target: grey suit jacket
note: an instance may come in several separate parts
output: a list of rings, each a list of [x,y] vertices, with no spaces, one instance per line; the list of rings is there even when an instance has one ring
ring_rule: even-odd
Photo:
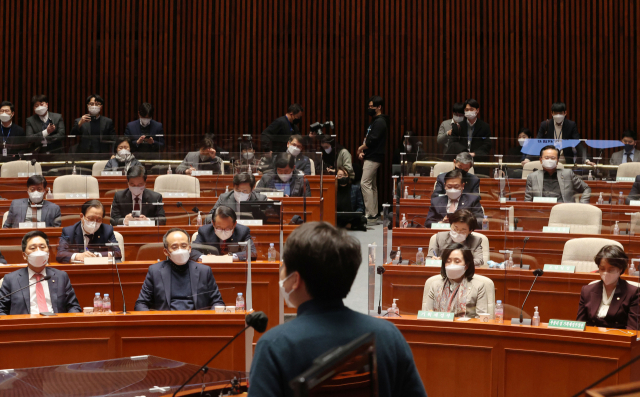
[[[470,234],[461,244],[467,249],[472,251],[474,259],[474,263],[475,267],[484,265],[484,261],[482,245],[482,240],[480,237]],[[434,257],[433,252],[435,249],[436,256],[441,256],[443,250],[447,245],[454,243],[450,236],[449,231],[437,232],[433,245],[430,243],[428,252],[426,256],[429,258]]]
[[[59,150],[63,147],[63,141],[66,137],[65,125],[61,114],[49,112],[48,115],[49,119],[56,127],[54,131],[46,137],[47,143],[47,147],[42,147],[41,152],[49,152]],[[27,118],[25,130],[27,139],[31,141],[36,147],[41,147],[43,138],[42,132],[43,130],[43,122],[37,114],[34,114]]]
[[[611,155],[610,162],[611,165],[618,165],[622,164],[623,154],[624,154],[624,150],[620,150],[622,151],[615,152]],[[640,162],[640,151],[636,149],[634,149],[633,156],[633,162]]]
[[[574,174],[572,170],[562,169],[564,170],[557,169],[557,175],[564,203],[575,203],[574,195],[578,193],[582,193],[582,196],[580,200],[581,203],[589,203],[591,193],[591,189],[587,184]],[[533,197],[542,197],[544,170],[539,170],[531,173],[527,178],[525,196],[525,201],[533,201]]]
[[[198,165],[200,164],[200,154],[199,150],[194,152],[188,152],[183,161],[176,169],[176,173],[180,174],[184,174],[190,167],[194,167],[198,170],[199,169]],[[217,167],[213,167],[213,174],[220,173],[223,161],[220,157],[216,156],[214,162],[217,161]],[[206,162],[208,165],[209,161]]]
[[[78,313],[82,311],[68,277],[66,272],[50,267],[46,267],[46,275],[52,277],[47,281],[48,285],[52,307],[55,313]],[[30,288],[26,288],[10,296],[0,300],[0,315],[30,314]],[[5,276],[0,291],[0,297],[7,294],[29,285],[28,272],[26,267],[15,271]]]
[[[447,135],[447,131],[452,130],[453,119],[449,119],[442,122],[439,128],[437,138],[437,143],[443,147],[443,153],[445,153],[448,149],[449,144],[451,136]]]
[[[25,221],[25,217],[29,206],[29,199],[25,198],[23,199],[17,199],[12,201],[10,206],[9,213],[5,222],[2,228],[18,228],[20,223]],[[61,211],[59,206],[49,201],[44,200],[42,201],[41,216],[41,221],[46,223],[46,227],[61,227]]]
[[[232,209],[237,212],[236,207],[237,202],[236,202],[233,190],[228,192],[220,195],[216,203],[212,209],[211,208],[210,215],[220,206],[226,206]],[[248,201],[268,201],[268,198],[264,195],[261,194],[254,191],[250,195]]]

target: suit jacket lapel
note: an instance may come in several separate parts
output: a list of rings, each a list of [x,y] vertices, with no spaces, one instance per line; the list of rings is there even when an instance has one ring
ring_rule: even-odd
[[[601,301],[602,303],[603,286],[603,282],[599,282],[595,285],[599,286],[595,290],[591,292],[591,296],[590,300],[591,304],[589,310],[590,318],[596,318],[599,308]]]
[[[51,279],[47,280],[50,296],[51,302],[54,313],[58,313],[59,312],[57,304],[58,296],[57,292],[57,287],[60,283],[58,281],[58,276],[54,271],[50,269],[46,269],[45,272],[47,275],[51,275]]]
[[[543,194],[543,184],[544,172],[547,172],[543,170],[537,174],[537,181],[540,193],[540,196],[544,195]],[[536,190],[534,188],[534,194]]]
[[[17,221],[19,223],[24,221],[26,217],[27,208],[29,205],[29,200],[24,198],[21,204],[23,204],[19,206],[19,214],[18,212],[19,217]]]
[[[77,245],[82,245],[80,246],[84,247],[84,232],[82,228],[82,221],[80,221],[77,225],[74,231],[74,234],[73,243]]]
[[[620,280],[617,286],[608,311],[606,316],[614,317],[620,309],[622,303],[622,299],[626,295],[627,291],[627,283]]]
[[[28,273],[27,268],[22,268],[19,273],[18,282],[20,288],[24,288],[29,284]],[[26,310],[30,315],[30,288],[26,288],[22,290],[22,294],[25,304]]]
[[[43,200],[42,203],[41,212],[41,216],[40,221],[45,222],[46,222],[48,211],[50,207],[48,204],[48,202]]]
[[[556,172],[559,185],[561,191],[561,195],[564,203],[569,203],[573,201],[573,197],[569,198],[569,200],[568,201],[566,196],[565,198],[565,191],[567,191],[567,189],[565,189],[564,183],[564,179],[562,176],[562,171],[564,170],[556,169]]]
[[[161,269],[161,272],[163,284],[163,288],[165,292],[166,304],[167,310],[170,310],[171,304],[171,266],[169,263],[165,263]]]
[[[196,262],[189,261],[190,280],[192,296],[194,304],[194,307],[197,311],[198,307],[198,295],[197,293],[198,289],[199,273]]]

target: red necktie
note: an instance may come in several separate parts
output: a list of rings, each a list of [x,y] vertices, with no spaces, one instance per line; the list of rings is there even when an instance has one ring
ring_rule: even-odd
[[[36,293],[38,309],[40,313],[47,312],[48,312],[48,309],[45,296],[44,289],[41,282],[36,283]],[[36,281],[40,281],[43,276],[40,274],[35,274]]]
[[[457,205],[458,200],[451,200],[450,206],[449,207],[448,212],[451,213],[455,212],[456,208],[456,203]]]
[[[133,210],[136,211],[140,211],[140,200],[139,196],[136,196],[134,199],[134,206]]]
[[[37,223],[37,207],[34,205],[33,204],[31,208],[32,210],[32,221],[33,223]]]

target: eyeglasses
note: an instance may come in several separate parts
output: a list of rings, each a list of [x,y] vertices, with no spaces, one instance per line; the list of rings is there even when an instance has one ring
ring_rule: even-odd
[[[0,109],[0,113],[4,113],[9,114],[13,112],[9,109],[4,110]]]
[[[227,229],[215,228],[215,231],[220,232],[231,232],[235,229],[231,228],[233,229]]]
[[[85,217],[86,220],[91,222],[102,223],[103,219],[101,218],[93,218]]]
[[[102,104],[97,102],[92,102],[88,103],[88,106],[102,106]]]

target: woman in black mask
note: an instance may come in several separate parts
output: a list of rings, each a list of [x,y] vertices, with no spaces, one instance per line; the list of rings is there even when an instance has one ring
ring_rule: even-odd
[[[352,157],[348,150],[340,145],[335,143],[335,138],[328,135],[323,135],[321,138],[321,145],[323,150],[322,154],[322,158],[324,170],[324,173],[330,175],[335,175],[338,168],[344,168],[348,173],[351,183],[355,176],[352,164]]]
[[[364,214],[365,208],[360,186],[352,184],[347,170],[343,167],[338,167],[336,177],[338,183],[337,190],[337,222],[338,226],[353,230],[358,230],[367,231],[367,220]]]

